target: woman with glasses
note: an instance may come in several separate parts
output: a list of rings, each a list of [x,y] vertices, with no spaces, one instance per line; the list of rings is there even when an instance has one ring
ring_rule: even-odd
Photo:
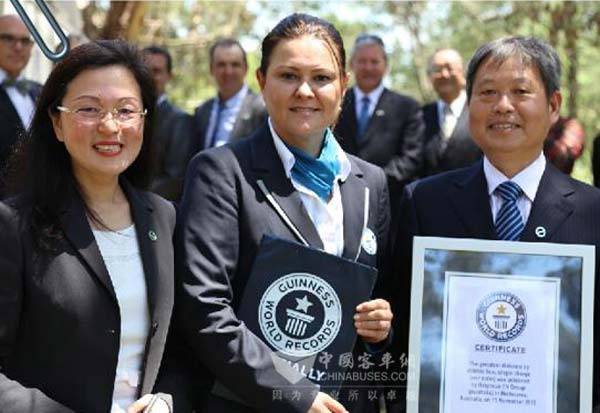
[[[237,143],[202,152],[191,163],[188,169],[176,239],[177,269],[181,282],[174,324],[197,360],[209,369],[199,377],[214,377],[215,383],[199,410],[203,412],[283,412],[308,413],[378,411],[377,399],[367,399],[366,384],[357,380],[342,388],[338,402],[327,394],[331,389],[320,389],[282,361],[274,351],[241,321],[240,304],[264,235],[307,244],[335,256],[380,269],[380,276],[385,274],[389,208],[386,179],[382,170],[345,153],[338,144],[330,129],[336,120],[348,81],[343,42],[337,29],[330,22],[304,14],[294,14],[280,21],[263,41],[261,63],[257,76],[269,115],[268,121],[250,137]],[[375,297],[352,309],[357,341],[356,354],[382,348],[387,343],[392,315],[388,301]],[[297,300],[300,309],[313,305],[307,297]],[[351,397],[347,392],[358,389],[358,398]]]
[[[0,411],[15,413],[56,413],[77,412],[96,413],[170,412],[170,395],[151,396],[162,357],[173,304],[173,258],[172,237],[175,221],[174,207],[162,198],[141,190],[148,183],[150,152],[155,96],[152,78],[135,48],[122,41],[99,41],[78,46],[54,68],[42,90],[31,125],[13,164],[13,189],[17,195],[0,205]]]

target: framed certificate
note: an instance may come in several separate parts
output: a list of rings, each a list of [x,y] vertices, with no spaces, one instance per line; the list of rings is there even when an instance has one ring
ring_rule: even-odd
[[[594,263],[594,246],[417,237],[414,242],[409,352],[412,360],[409,364],[407,404],[409,413],[506,413],[586,413],[592,410]]]

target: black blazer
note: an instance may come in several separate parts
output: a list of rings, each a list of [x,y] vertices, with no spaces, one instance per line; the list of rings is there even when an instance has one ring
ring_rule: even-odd
[[[120,325],[120,311],[110,278],[88,222],[81,199],[75,195],[70,195],[60,216],[60,226],[64,237],[53,242],[54,252],[37,253],[27,225],[21,227],[22,214],[6,204],[0,203],[0,304],[0,411],[15,413],[65,413],[69,412],[106,413],[110,411],[119,349]],[[151,327],[149,332],[141,380],[138,391],[139,395],[153,391],[164,348],[173,304],[173,258],[172,237],[175,221],[175,212],[172,205],[155,195],[139,191],[124,182],[123,187],[130,203],[146,279]],[[157,235],[154,241],[149,235],[151,230]]]
[[[243,100],[234,125],[230,138],[230,144],[250,135],[263,124],[267,116],[265,105],[261,95],[257,94],[249,88],[248,93]],[[194,150],[193,154],[208,148],[211,143],[207,141],[211,138],[206,136],[210,121],[210,117],[216,97],[205,102],[195,110],[194,119]]]
[[[594,186],[600,187],[600,135],[597,135],[594,139],[593,143],[591,159]]]
[[[358,129],[355,106],[355,95],[353,87],[345,95],[340,116],[334,130],[335,135],[345,151],[367,161],[383,168],[388,179],[392,206],[396,205],[400,198],[402,188],[417,177],[422,165],[424,124],[420,105],[413,99],[407,96],[396,93],[386,88],[382,93],[367,127],[364,137],[358,143],[356,134]]]
[[[297,385],[303,396],[297,401],[287,401],[274,405],[272,390],[289,388],[289,383],[275,372],[270,348],[247,329],[238,319],[236,311],[262,237],[266,234],[289,240],[298,240],[267,201],[256,181],[262,181],[310,245],[323,249],[323,244],[314,225],[303,206],[302,200],[285,173],[266,124],[250,138],[237,143],[202,152],[193,159],[188,170],[176,233],[177,269],[179,278],[175,322],[196,358],[204,363],[208,371],[250,407],[245,409],[234,403],[227,407],[209,400],[201,411],[239,412],[285,412],[306,413],[314,398],[316,386],[302,378]],[[350,155],[351,172],[346,181],[340,185],[344,216],[344,257],[354,259],[360,248],[359,262],[381,269],[385,267],[389,214],[388,195],[384,173],[378,168]],[[375,234],[378,246],[377,254],[369,255],[361,247],[365,187],[370,189],[368,226]]]
[[[0,199],[4,198],[6,169],[8,160],[14,145],[24,132],[24,126],[10,98],[3,87],[0,86],[0,177]],[[41,85],[32,81],[26,81],[30,83],[30,97],[35,103],[41,90]]]
[[[440,129],[440,123],[437,105],[437,101],[423,106],[423,113],[425,124],[425,137],[424,162],[422,176],[427,176],[451,170],[469,166],[482,157],[482,153],[471,137],[469,127],[469,119],[468,108],[466,104],[457,121],[456,126],[451,136],[447,139],[443,139]]]
[[[394,257],[398,274],[389,290],[395,301],[396,331],[403,332],[405,340],[408,334],[412,248],[413,235],[464,238],[496,239],[483,167],[481,161],[470,167],[442,174],[416,182],[405,189],[400,211],[401,222]],[[573,179],[559,171],[548,162],[539,185],[521,240],[529,242],[544,242],[592,245],[596,247],[596,297],[599,297],[600,253],[600,190]],[[600,359],[599,318],[595,316],[594,361],[594,405],[600,404]],[[539,226],[546,228],[546,235],[543,239],[536,236],[535,228]],[[596,301],[596,315],[600,304]]]
[[[190,148],[192,144],[193,134],[192,116],[188,114],[167,100],[158,104],[154,125],[153,142],[156,158],[156,170],[155,177],[151,185],[152,191],[168,199],[175,201],[180,198],[182,190],[186,167],[193,154]]]

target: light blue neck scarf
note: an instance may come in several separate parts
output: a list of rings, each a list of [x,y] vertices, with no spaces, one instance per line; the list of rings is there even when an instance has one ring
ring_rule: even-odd
[[[287,148],[291,151],[295,158],[295,162],[292,168],[291,172],[293,179],[314,192],[326,203],[331,195],[335,178],[340,172],[341,167],[337,155],[334,135],[328,127],[325,133],[322,149],[320,155],[316,158],[299,149],[286,144]]]

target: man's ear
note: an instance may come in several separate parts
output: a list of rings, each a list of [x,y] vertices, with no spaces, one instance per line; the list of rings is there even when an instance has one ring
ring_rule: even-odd
[[[560,114],[560,110],[562,101],[562,96],[560,91],[555,91],[548,100],[551,122],[553,124],[557,122],[559,118]]]

